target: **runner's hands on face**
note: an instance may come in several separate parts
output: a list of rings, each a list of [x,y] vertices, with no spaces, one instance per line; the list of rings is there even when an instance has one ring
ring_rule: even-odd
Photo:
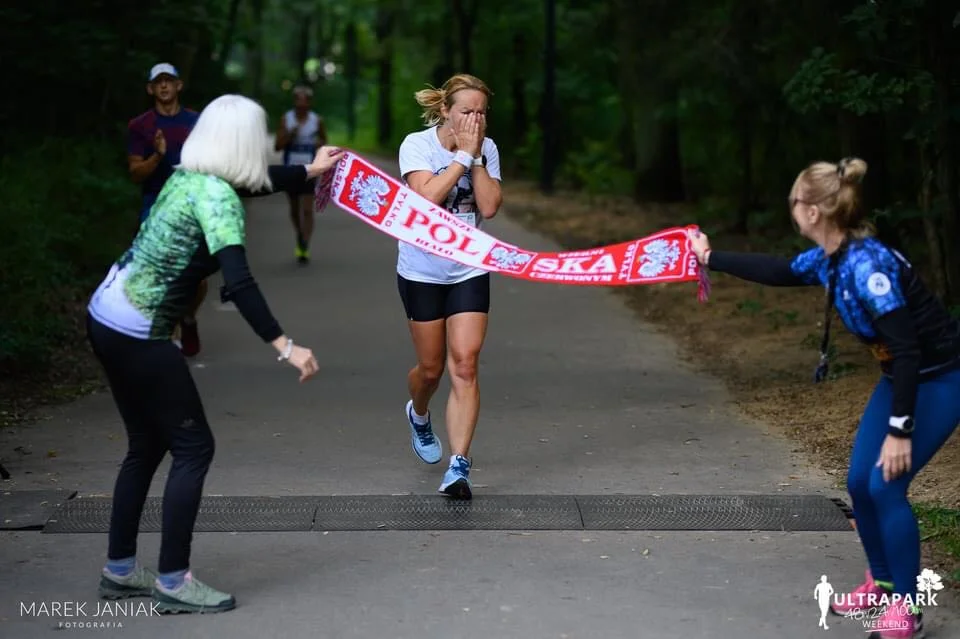
[[[165,156],[167,149],[167,144],[162,130],[158,129],[155,134],[154,141],[154,146],[159,155]]]
[[[287,361],[301,371],[300,382],[307,380],[318,372],[318,365],[310,349],[297,345],[293,345],[290,356]]]
[[[454,132],[458,148],[468,153],[473,157],[479,156],[484,138],[482,133],[485,129],[485,120],[484,116],[475,113],[471,113],[460,120],[459,126]]]
[[[711,249],[707,235],[700,230],[688,229],[687,232],[688,239],[690,240],[692,249],[696,255],[701,265],[705,264],[707,260],[708,254]]]
[[[318,150],[312,163],[307,168],[308,177],[312,178],[325,172],[334,167],[343,156],[344,150],[334,146],[322,146]]]

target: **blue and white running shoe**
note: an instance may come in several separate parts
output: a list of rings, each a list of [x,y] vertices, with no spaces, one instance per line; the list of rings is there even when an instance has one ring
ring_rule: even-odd
[[[449,467],[444,476],[443,481],[438,491],[456,499],[470,500],[472,498],[471,483],[469,479],[469,473],[471,465],[471,460],[459,455],[455,455],[451,457]]]
[[[422,425],[415,423],[413,409],[413,401],[409,400],[406,406],[406,416],[411,429],[411,443],[414,453],[424,462],[430,464],[436,464],[442,459],[442,446],[439,440],[434,435],[428,412],[428,418],[427,423]]]

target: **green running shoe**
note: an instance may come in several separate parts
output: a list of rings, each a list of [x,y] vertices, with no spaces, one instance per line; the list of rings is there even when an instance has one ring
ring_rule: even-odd
[[[192,572],[187,572],[181,585],[174,589],[165,588],[159,581],[154,582],[153,597],[156,611],[163,613],[216,613],[234,609],[236,605],[235,597],[217,590],[203,583],[192,576]]]
[[[98,590],[100,598],[112,600],[117,600],[131,597],[146,596],[151,596],[157,575],[152,571],[142,566],[138,563],[130,574],[123,576],[119,576],[111,572],[105,567],[102,572]]]

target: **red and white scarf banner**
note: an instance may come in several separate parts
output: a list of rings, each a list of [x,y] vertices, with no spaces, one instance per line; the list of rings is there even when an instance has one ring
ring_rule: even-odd
[[[698,300],[706,302],[710,287],[706,272],[700,265],[686,235],[687,227],[672,227],[649,236],[613,245],[576,251],[544,252],[526,250],[498,240],[433,203],[356,154],[347,151],[334,170],[329,171],[316,183],[315,194],[316,210],[321,211],[331,199],[340,208],[395,239],[411,244],[427,252],[469,266],[520,279],[574,285],[613,286],[698,281]]]

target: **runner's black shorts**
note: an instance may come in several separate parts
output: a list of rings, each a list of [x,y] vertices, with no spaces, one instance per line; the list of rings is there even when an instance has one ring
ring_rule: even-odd
[[[490,301],[490,273],[486,273],[455,284],[440,284],[416,282],[397,275],[398,289],[408,320],[421,322],[445,319],[455,314],[469,312],[489,313]]]
[[[311,178],[303,182],[302,182],[286,191],[288,198],[292,199],[307,195],[314,195],[316,183],[316,178]]]

